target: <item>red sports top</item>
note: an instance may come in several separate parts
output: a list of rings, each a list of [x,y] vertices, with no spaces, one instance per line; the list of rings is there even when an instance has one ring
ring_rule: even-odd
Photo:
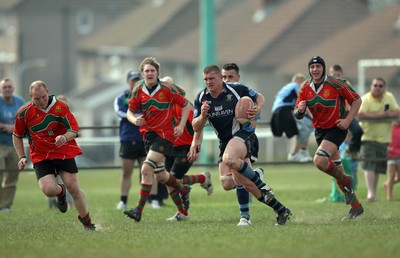
[[[31,159],[34,164],[44,160],[61,159],[71,159],[83,153],[74,139],[67,142],[67,143],[57,147],[55,144],[55,138],[59,135],[65,134],[68,131],[72,131],[78,135],[78,123],[66,104],[61,101],[57,101],[54,96],[50,96],[51,102],[47,109],[43,110],[36,107],[30,102],[21,107],[17,113],[16,118],[13,135],[20,138],[27,136],[29,141]]]
[[[184,130],[181,136],[180,136],[175,139],[174,146],[180,146],[191,145],[193,139],[194,133],[193,127],[192,126],[192,122],[194,114],[193,107],[191,107],[187,122],[184,128]],[[178,125],[181,117],[182,109],[180,106],[176,106],[175,111],[175,115],[174,115],[177,121]]]
[[[174,85],[164,82],[159,82],[159,84],[154,91],[150,94],[142,80],[139,85],[134,88],[132,92],[132,96],[129,100],[129,109],[133,112],[140,110],[146,122],[146,124],[140,127],[140,131],[143,136],[150,131],[157,133],[160,137],[173,143],[175,139],[174,135],[174,126],[173,122],[174,110],[174,104],[183,107],[187,105],[187,101],[176,87],[171,87]]]
[[[316,92],[314,86],[314,85],[310,80],[306,80],[301,86],[295,106],[297,108],[300,101],[306,100],[307,106],[313,117],[313,126],[316,128],[328,129],[336,126],[336,120],[345,118],[347,116],[345,100],[351,105],[353,101],[359,99],[360,97],[354,89],[343,80],[329,76],[327,76]]]

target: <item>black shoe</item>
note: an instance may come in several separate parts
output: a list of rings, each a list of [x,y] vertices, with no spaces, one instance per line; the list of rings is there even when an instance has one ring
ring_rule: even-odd
[[[274,196],[274,194],[272,190],[260,189],[262,190],[260,190],[264,200],[264,203],[268,204],[269,202],[273,200]]]
[[[185,194],[180,195],[182,199],[183,203],[183,208],[187,211],[189,210],[190,202],[190,198],[189,200],[191,188],[189,185],[186,185],[187,191]]]
[[[259,189],[263,192],[262,190],[265,190],[264,193],[266,192],[270,192],[273,196],[273,191],[272,189],[265,180],[264,177],[264,170],[261,168],[256,168],[254,171],[258,176],[261,182],[263,182],[265,185],[261,188]]]
[[[141,214],[138,208],[137,207],[130,210],[127,210],[123,211],[124,214],[130,218],[136,221],[136,222],[140,222],[141,218]]]
[[[291,209],[285,208],[285,211],[281,213],[278,214],[277,221],[276,225],[285,225],[287,221],[288,219],[289,221],[290,217],[292,214],[290,210]]]
[[[93,223],[86,225],[84,225],[84,229],[88,231],[95,231],[96,229],[95,224],[91,224]]]
[[[343,220],[350,219],[348,220],[354,219],[363,214],[364,212],[364,210],[362,206],[361,206],[357,208],[351,208],[349,212],[348,216],[345,217],[341,220]]]
[[[68,209],[68,203],[66,201],[66,189],[64,185],[62,184],[59,185],[63,188],[63,195],[59,197],[56,197],[56,201],[57,207],[60,211],[60,212],[65,213]]]
[[[343,187],[343,191],[345,196],[345,203],[347,204],[351,204],[353,199],[355,196],[353,185],[353,180],[352,176],[349,175],[349,182]]]

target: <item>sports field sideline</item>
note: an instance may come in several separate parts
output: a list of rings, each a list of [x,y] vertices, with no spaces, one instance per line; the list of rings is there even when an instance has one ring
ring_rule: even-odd
[[[137,223],[127,218],[115,208],[119,195],[118,183],[121,169],[81,170],[79,174],[80,183],[88,200],[91,216],[98,229],[96,232],[85,232],[76,217],[76,210],[70,210],[65,214],[47,208],[46,197],[39,191],[34,172],[22,172],[12,213],[0,213],[0,257],[119,257],[123,256],[136,257],[335,257],[339,256],[354,257],[397,257],[400,231],[400,195],[398,186],[395,187],[395,201],[387,202],[384,197],[383,182],[386,176],[381,176],[379,184],[378,201],[371,203],[365,203],[366,191],[363,176],[359,171],[359,185],[357,193],[365,209],[365,214],[353,221],[341,221],[350,208],[343,203],[317,202],[317,200],[329,195],[331,187],[331,178],[318,171],[310,164],[289,165],[264,165],[266,179],[274,189],[277,198],[292,210],[294,217],[284,226],[275,226],[275,215],[271,209],[253,199],[250,209],[253,226],[244,228],[235,226],[240,218],[234,191],[225,192],[219,183],[216,167],[194,168],[188,173],[198,173],[207,170],[211,171],[215,188],[214,194],[208,197],[201,187],[194,185],[191,195],[190,222],[166,222],[165,220],[176,212],[171,200],[167,200],[167,206],[157,210],[146,206],[141,222]],[[136,173],[129,199],[129,207],[135,206],[138,196],[138,178]]]

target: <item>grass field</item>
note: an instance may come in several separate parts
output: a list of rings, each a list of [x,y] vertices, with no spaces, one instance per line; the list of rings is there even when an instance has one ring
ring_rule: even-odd
[[[214,194],[208,197],[203,189],[194,185],[191,195],[190,222],[166,222],[165,219],[176,213],[171,199],[167,200],[167,206],[156,211],[147,205],[140,223],[133,222],[114,208],[120,196],[118,189],[120,170],[81,170],[79,177],[81,184],[89,203],[91,215],[98,228],[97,232],[85,232],[76,218],[77,214],[75,210],[70,210],[65,214],[47,208],[46,199],[39,189],[33,172],[23,172],[20,178],[17,194],[12,213],[0,213],[0,258],[25,257],[98,257],[176,257],[297,257],[398,257],[400,229],[400,188],[395,189],[395,200],[389,203],[385,199],[382,185],[385,177],[380,177],[378,201],[374,203],[363,203],[366,214],[353,221],[340,221],[348,213],[349,207],[342,203],[316,202],[317,199],[328,196],[330,192],[331,178],[319,172],[310,164],[299,165],[264,166],[266,173],[265,177],[274,189],[277,198],[292,210],[294,217],[284,226],[275,226],[276,215],[270,208],[254,200],[251,205],[252,226],[244,228],[236,227],[239,218],[235,191],[225,192],[219,183],[216,168],[211,168],[215,187]],[[138,194],[137,174],[135,178],[129,201],[130,206],[135,206]],[[366,190],[362,175],[360,172],[358,195],[361,201],[365,200]],[[201,172],[201,168],[194,168],[190,173]]]

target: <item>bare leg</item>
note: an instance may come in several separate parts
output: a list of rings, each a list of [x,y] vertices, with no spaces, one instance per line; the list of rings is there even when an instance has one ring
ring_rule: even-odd
[[[68,191],[70,192],[75,204],[75,207],[78,212],[79,216],[84,217],[89,213],[86,199],[83,193],[80,188],[76,173],[60,172],[60,176],[62,179]]]
[[[122,161],[122,174],[120,180],[120,192],[121,196],[127,196],[129,195],[129,191],[131,187],[132,177],[134,166],[134,160],[128,159],[121,159]]]
[[[364,175],[367,188],[367,200],[370,201],[375,201],[376,199],[377,178],[377,176],[375,172],[373,171],[364,171]]]

